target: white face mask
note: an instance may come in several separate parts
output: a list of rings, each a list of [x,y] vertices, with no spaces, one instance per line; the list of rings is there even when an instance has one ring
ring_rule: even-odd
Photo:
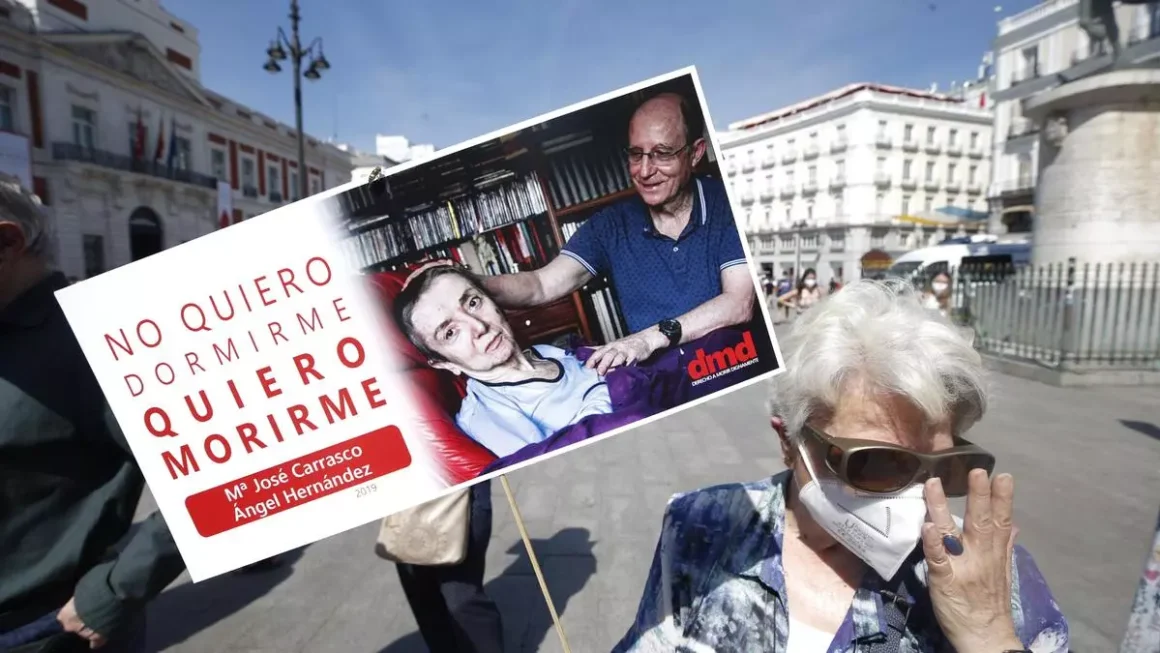
[[[916,484],[890,495],[870,494],[859,491],[832,477],[819,477],[815,471],[810,456],[803,445],[797,446],[812,480],[800,488],[800,499],[818,525],[873,569],[885,580],[891,580],[919,542],[926,513],[922,484]]]
[[[803,284],[807,287],[812,288],[816,286],[816,279],[806,279]]]
[[[937,294],[941,294],[947,291],[948,287],[948,284],[941,282],[934,282],[931,286],[933,292]]]

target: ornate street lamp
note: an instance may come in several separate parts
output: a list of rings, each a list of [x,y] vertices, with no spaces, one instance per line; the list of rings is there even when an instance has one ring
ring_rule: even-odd
[[[298,0],[291,0],[291,34],[288,38],[280,26],[267,51],[268,59],[263,68],[272,74],[279,73],[282,69],[279,62],[290,58],[294,80],[294,97],[297,139],[297,156],[299,179],[299,197],[305,197],[307,193],[308,172],[305,161],[301,85],[301,77],[314,81],[321,77],[321,71],[330,69],[330,65],[323,53],[323,46],[321,38],[316,38],[303,49],[299,36],[299,24],[301,17],[299,11]],[[305,71],[302,70],[303,61],[309,58],[310,62]]]

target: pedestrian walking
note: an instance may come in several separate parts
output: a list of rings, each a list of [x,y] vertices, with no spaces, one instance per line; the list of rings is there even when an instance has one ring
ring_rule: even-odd
[[[503,653],[503,628],[499,609],[483,587],[486,557],[492,530],[492,509],[490,480],[473,486],[470,490],[469,528],[466,556],[460,564],[443,566],[426,566],[397,563],[399,578],[423,639],[432,653]]]
[[[1127,629],[1120,648],[1120,653],[1157,653],[1160,649],[1160,517],[1158,517],[1155,531],[1133,603]]]
[[[109,653],[143,652],[145,605],[182,572],[185,565],[159,512],[142,522],[118,554],[115,547],[129,532],[145,483],[123,436],[109,410],[99,386],[53,294],[70,283],[62,273],[53,270],[51,231],[38,199],[11,177],[0,176],[0,485],[0,650],[16,653],[89,651],[93,647]]]

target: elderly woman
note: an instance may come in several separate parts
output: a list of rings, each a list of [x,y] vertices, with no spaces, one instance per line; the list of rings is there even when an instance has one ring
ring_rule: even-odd
[[[802,315],[783,346],[787,370],[773,380],[773,421],[788,470],[762,481],[713,487],[674,497],[667,507],[660,538],[637,618],[615,651],[763,651],[777,653],[842,653],[913,652],[1002,653],[1006,651],[1068,652],[1068,626],[1029,553],[1014,544],[1012,477],[1006,473],[990,478],[995,458],[962,437],[985,413],[984,373],[979,355],[946,319],[923,308],[912,287],[858,280]],[[965,520],[953,517],[946,498],[967,496]]]

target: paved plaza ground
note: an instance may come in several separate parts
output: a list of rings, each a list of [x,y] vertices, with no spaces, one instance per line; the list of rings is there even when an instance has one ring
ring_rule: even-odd
[[[1016,475],[1019,539],[1035,556],[1073,627],[1073,652],[1112,653],[1118,648],[1160,503],[1160,392],[1155,388],[1056,388],[1012,377],[994,376],[994,406],[971,436],[999,455],[1001,468]],[[574,653],[609,651],[633,618],[653,551],[665,502],[672,493],[722,482],[754,479],[784,469],[763,408],[765,386],[763,382],[653,424],[509,475]],[[285,568],[259,574],[222,576],[193,586],[181,577],[150,607],[151,650],[178,652],[255,653],[319,652],[394,653],[425,651],[392,566],[372,553],[377,524],[370,524],[288,554]],[[489,555],[487,588],[503,610],[509,651],[561,651],[500,484],[494,482],[495,527]]]

